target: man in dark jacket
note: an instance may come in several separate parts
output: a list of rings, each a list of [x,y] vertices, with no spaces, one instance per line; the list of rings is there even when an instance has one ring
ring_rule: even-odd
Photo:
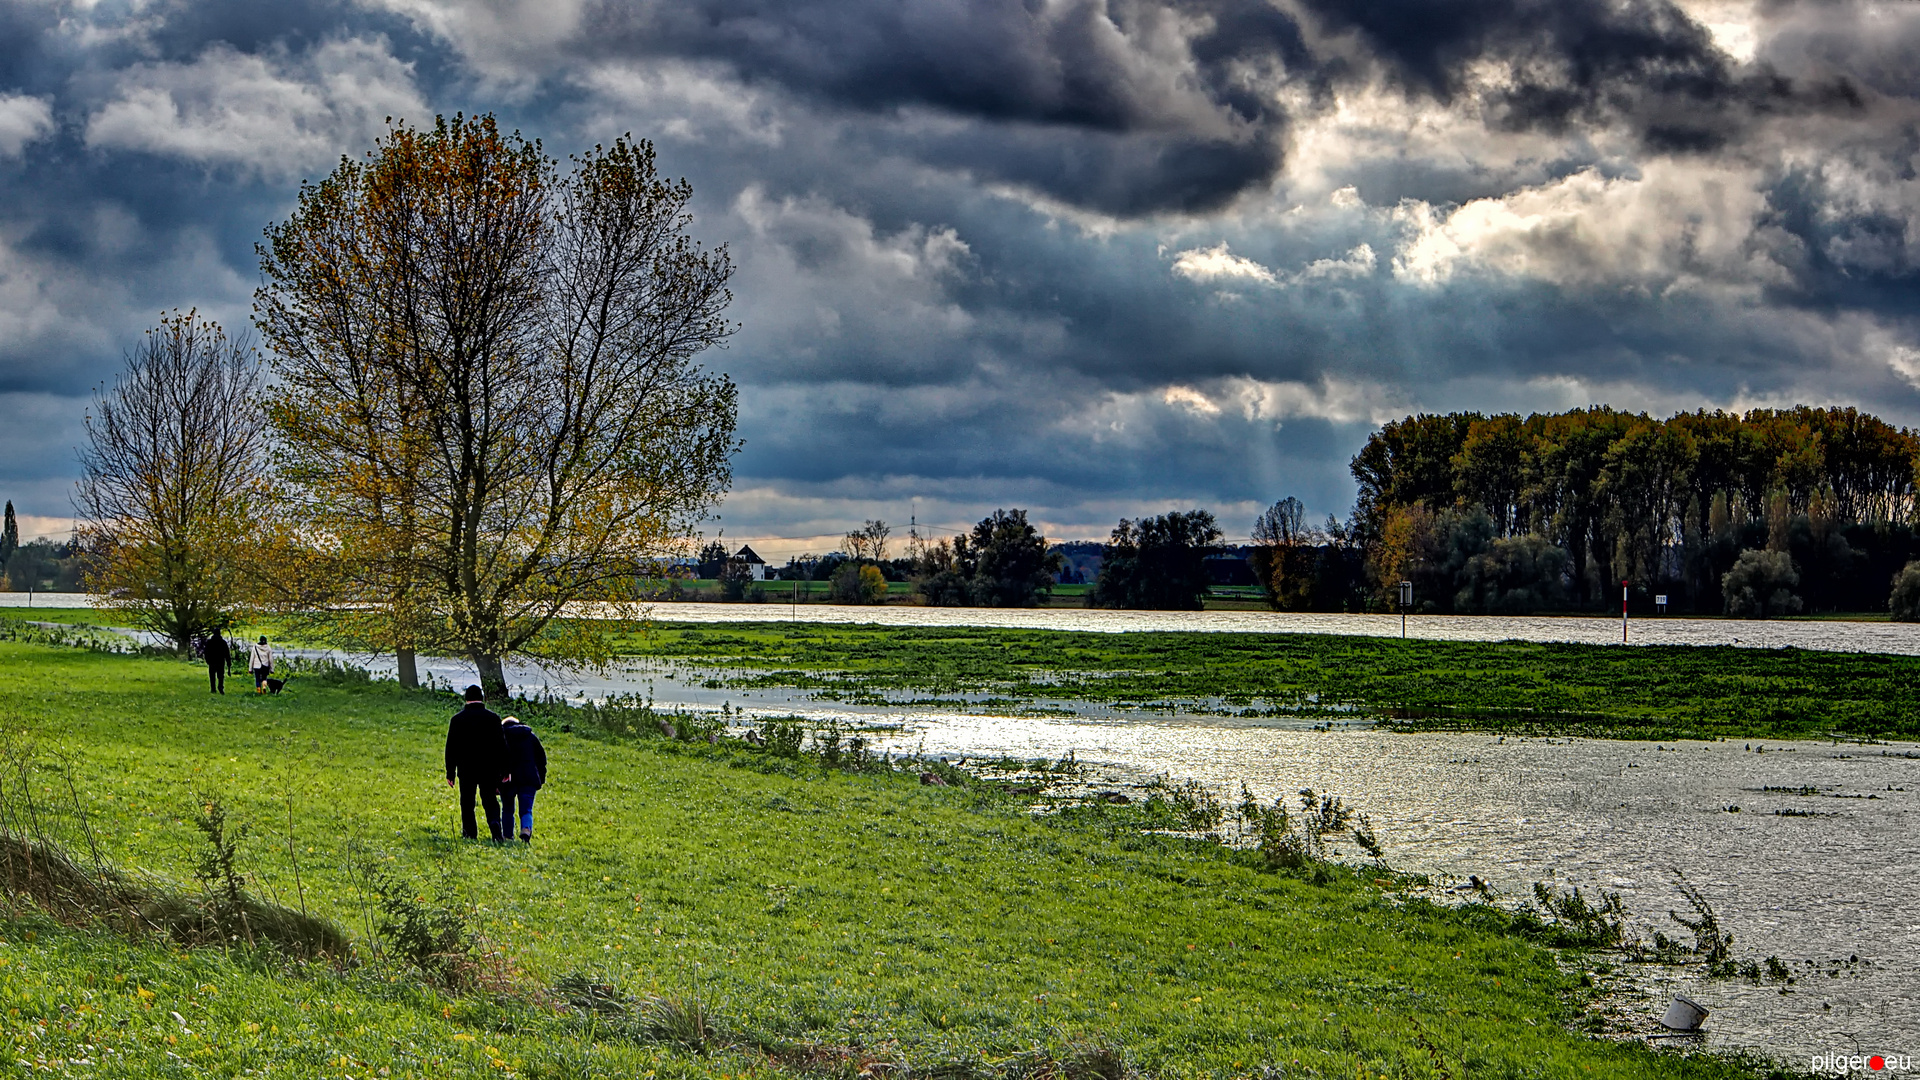
[[[516,717],[506,717],[502,723],[502,732],[506,742],[512,782],[503,787],[503,831],[510,834],[516,817],[516,800],[518,804],[519,837],[522,842],[530,843],[532,838],[534,798],[546,779],[547,761],[543,746],[531,727]]]
[[[224,694],[224,679],[230,662],[231,648],[219,629],[214,629],[212,636],[204,643],[203,656],[208,668],[211,693]]]
[[[458,777],[461,796],[462,828],[464,838],[478,839],[474,806],[476,792],[481,800],[493,840],[497,842],[504,838],[498,797],[500,786],[511,779],[500,717],[485,707],[483,689],[476,685],[467,687],[464,695],[466,704],[451,720],[445,748],[446,780],[451,788]]]

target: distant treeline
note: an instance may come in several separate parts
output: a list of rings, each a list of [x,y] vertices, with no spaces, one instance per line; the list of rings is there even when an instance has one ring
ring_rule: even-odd
[[[1664,420],[1602,407],[1530,416],[1459,413],[1412,416],[1376,431],[1352,462],[1359,498],[1350,521],[1314,546],[1362,552],[1367,603],[1389,607],[1396,582],[1412,580],[1418,609],[1444,611],[1613,609],[1623,581],[1641,606],[1664,593],[1672,610],[1699,613],[1771,614],[1791,610],[1887,610],[1895,576],[1920,552],[1915,535],[1915,471],[1920,435],[1852,408],[1804,408],[1682,413]]]
[[[1444,613],[1517,613],[1618,610],[1624,581],[1632,607],[1645,612],[1663,597],[1670,613],[1764,616],[1801,611],[1891,611],[1897,619],[1920,618],[1920,574],[1915,475],[1920,435],[1851,408],[1694,412],[1663,419],[1597,407],[1558,414],[1421,414],[1386,424],[1350,462],[1360,492],[1348,518],[1309,522],[1298,498],[1282,498],[1251,523],[1252,545],[1227,545],[1215,515],[1200,508],[1118,522],[1107,542],[1048,543],[1019,510],[997,511],[965,534],[933,543],[910,533],[901,557],[889,557],[890,526],[878,520],[847,534],[838,553],[797,558],[771,576],[832,581],[839,603],[877,603],[903,585],[922,603],[943,606],[1027,606],[1042,602],[1056,583],[1090,582],[1086,604],[1122,608],[1199,608],[1227,566],[1244,567],[1276,610],[1388,612],[1397,608],[1399,582],[1412,583],[1412,611]],[[731,598],[751,598],[747,566],[716,543],[703,552],[701,574],[720,577]]]
[[[0,591],[76,591],[80,588],[81,564],[75,544],[41,539],[21,543],[13,504],[9,499],[0,513]]]

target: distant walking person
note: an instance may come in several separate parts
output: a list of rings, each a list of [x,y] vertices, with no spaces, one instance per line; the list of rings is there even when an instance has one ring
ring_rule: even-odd
[[[541,742],[529,725],[515,717],[507,717],[502,722],[502,731],[506,745],[512,781],[502,788],[503,833],[510,833],[516,817],[515,805],[518,801],[519,839],[524,843],[531,843],[533,827],[533,806],[536,793],[543,786],[547,770],[547,758]]]
[[[459,780],[463,838],[478,839],[474,802],[477,793],[484,808],[492,839],[497,842],[504,838],[498,791],[511,777],[501,718],[485,707],[483,689],[475,684],[464,692],[465,706],[450,722],[445,751],[446,780],[450,788]]]
[[[262,635],[256,644],[250,648],[248,666],[256,681],[256,693],[265,693],[264,683],[273,671],[273,652],[268,642],[267,636]]]
[[[203,656],[208,668],[211,693],[224,695],[224,682],[231,656],[231,648],[219,629],[215,629],[212,636],[203,645]]]

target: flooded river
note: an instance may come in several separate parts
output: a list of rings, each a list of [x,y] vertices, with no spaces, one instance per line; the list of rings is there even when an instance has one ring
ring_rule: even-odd
[[[1218,718],[1045,718],[901,713],[891,719],[907,726],[886,743],[931,754],[1075,758],[1141,779],[1157,774],[1200,780],[1227,796],[1245,784],[1260,798],[1291,797],[1302,787],[1338,794],[1371,817],[1395,867],[1465,878],[1477,874],[1509,897],[1525,897],[1533,881],[1620,893],[1643,939],[1657,931],[1692,940],[1666,913],[1692,914],[1675,886],[1682,875],[1712,903],[1741,960],[1779,956],[1795,972],[1794,984],[1755,986],[1743,980],[1674,980],[1675,986],[1711,1008],[1708,1042],[1795,1058],[1833,1050],[1912,1053],[1920,1048],[1920,745],[1701,743],[1663,744],[1445,734],[1394,734],[1363,729],[1320,731]],[[1668,969],[1652,969],[1642,979],[1665,979]]]

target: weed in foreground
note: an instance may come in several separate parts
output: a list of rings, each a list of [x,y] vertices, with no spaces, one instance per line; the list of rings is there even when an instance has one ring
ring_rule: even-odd
[[[478,940],[470,925],[469,914],[443,883],[438,896],[429,899],[416,885],[372,853],[357,852],[357,871],[364,888],[372,894],[377,911],[372,928],[384,954],[412,969],[435,985],[455,991],[472,989],[478,980],[480,966],[475,962]]]
[[[1237,809],[1245,833],[1270,867],[1293,870],[1315,868],[1332,860],[1331,838],[1349,832],[1362,849],[1379,858],[1381,846],[1368,821],[1361,816],[1359,828],[1354,827],[1355,811],[1338,796],[1323,796],[1308,788],[1299,790],[1300,811],[1297,817],[1282,798],[1263,805],[1243,783],[1241,801]]]

